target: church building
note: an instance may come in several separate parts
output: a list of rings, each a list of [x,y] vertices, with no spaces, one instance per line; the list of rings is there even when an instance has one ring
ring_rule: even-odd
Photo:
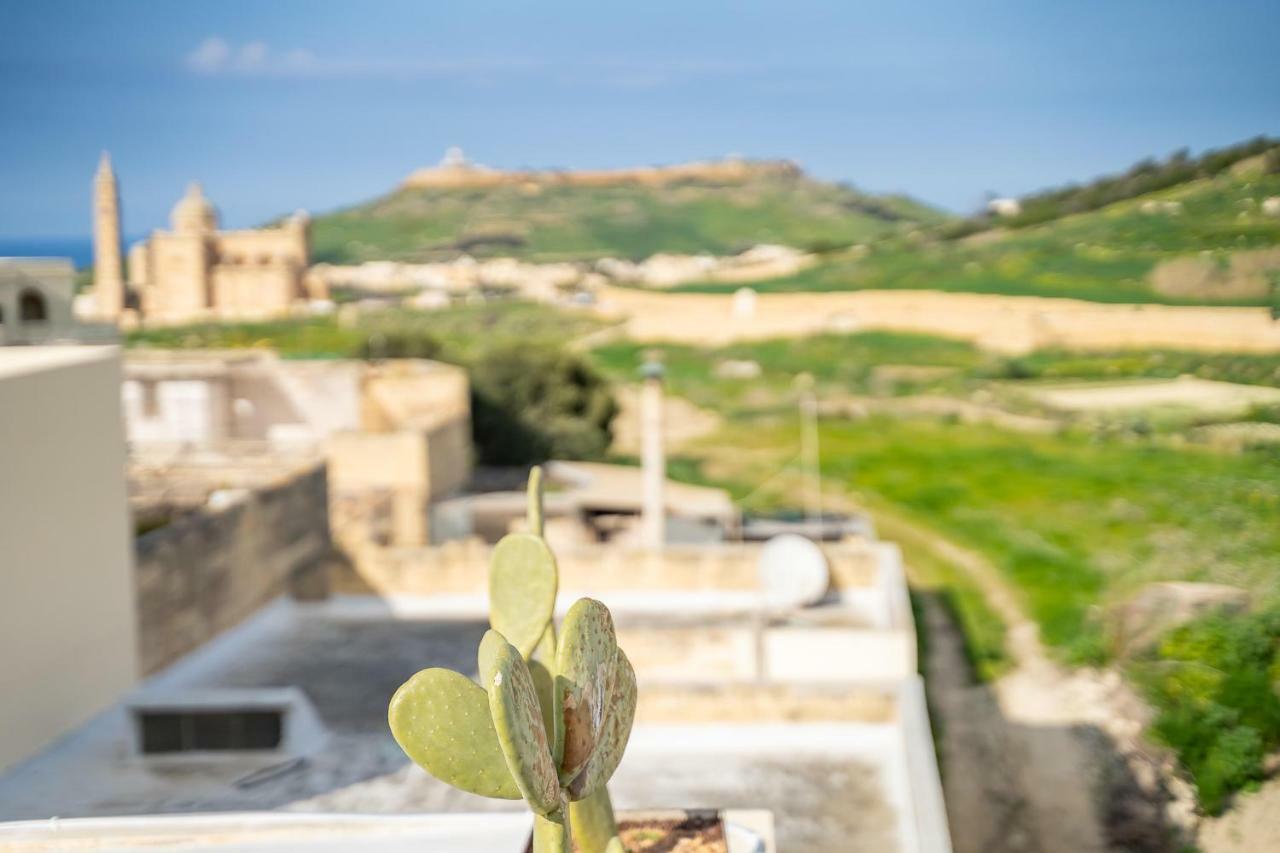
[[[251,319],[275,316],[308,299],[325,297],[314,291],[306,275],[309,264],[309,217],[301,210],[273,228],[219,231],[218,212],[195,182],[171,212],[171,230],[155,230],[147,240],[134,245],[128,253],[128,288],[123,283],[120,246],[121,234],[118,184],[109,157],[104,153],[95,180],[95,303],[102,319],[118,320],[125,308],[135,308],[142,319],[169,323],[216,319]]]

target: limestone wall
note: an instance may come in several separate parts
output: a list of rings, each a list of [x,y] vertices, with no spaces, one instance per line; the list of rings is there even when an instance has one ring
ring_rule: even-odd
[[[202,317],[210,303],[208,272],[210,261],[205,235],[158,232],[152,234],[146,245],[145,280],[141,293],[142,312],[150,319],[177,320]]]
[[[299,267],[307,265],[305,229],[282,227],[267,229],[224,231],[219,232],[213,237],[218,263],[237,265],[263,265],[286,262]]]
[[[261,318],[285,313],[293,302],[301,296],[301,268],[288,263],[271,262],[265,265],[238,265],[218,264],[211,268],[211,283],[212,303],[220,317],[231,319],[238,318]]]
[[[221,511],[203,510],[188,514],[136,540],[136,571],[140,660],[143,673],[154,672],[240,622],[268,602],[298,586],[311,583],[331,551],[327,521],[328,499],[324,466],[317,466],[282,484],[257,491]]]
[[[799,167],[788,161],[753,161],[731,158],[717,161],[700,161],[662,166],[607,170],[577,170],[501,171],[464,163],[421,169],[410,174],[403,183],[403,187],[438,189],[446,188],[542,185],[582,186],[598,187],[630,185],[645,186],[659,186],[688,181],[711,183],[742,183],[753,177],[775,176],[792,177],[801,175]]]
[[[928,333],[964,339],[989,350],[1017,353],[1048,346],[1094,349],[1153,347],[1232,352],[1280,352],[1280,323],[1272,321],[1266,308],[1103,304],[1069,299],[916,291],[866,291],[830,293],[759,294],[751,313],[735,312],[731,295],[646,293],[638,290],[608,287],[600,290],[599,310],[612,316],[629,318],[627,332],[633,339],[719,345],[730,341],[882,329]]]

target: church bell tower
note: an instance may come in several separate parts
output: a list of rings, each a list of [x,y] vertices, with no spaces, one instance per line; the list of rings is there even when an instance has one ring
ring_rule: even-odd
[[[98,316],[107,320],[118,320],[125,305],[125,288],[123,275],[121,227],[118,183],[108,154],[103,152],[94,181],[94,291]]]

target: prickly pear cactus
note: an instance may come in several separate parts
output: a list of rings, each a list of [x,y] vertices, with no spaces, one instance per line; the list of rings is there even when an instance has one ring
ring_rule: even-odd
[[[617,659],[616,637],[611,617],[605,605],[592,599],[581,599],[570,608],[562,625],[556,657],[557,689],[557,704],[563,715],[565,733],[560,778],[566,783],[578,774],[586,764],[595,748],[604,725],[607,700],[612,690]]]
[[[623,756],[630,734],[636,709],[637,689],[634,671],[628,659],[620,648],[615,648],[616,656],[612,686],[606,700],[603,725],[598,735],[595,748],[582,769],[566,786],[571,800],[582,800],[604,790],[604,785],[612,776]]]
[[[560,811],[562,807],[560,787],[535,686],[526,663],[516,648],[505,641],[498,632],[490,630],[486,635],[480,652],[481,678],[488,693],[489,707],[499,743],[511,773],[524,798],[535,812],[544,816]]]
[[[508,535],[495,548],[490,569],[491,625],[476,653],[481,687],[459,674],[435,668],[417,673],[395,693],[388,713],[394,736],[409,757],[437,778],[465,791],[491,797],[526,800],[534,814],[534,853],[569,853],[572,845],[584,853],[623,853],[606,785],[621,760],[635,716],[636,684],[633,668],[618,645],[611,615],[601,602],[583,598],[570,608],[559,638],[552,619],[558,581],[555,560],[542,538],[541,470],[533,469],[528,487],[530,533]]]
[[[389,724],[394,737],[407,755],[435,777],[459,789],[482,796],[506,799],[521,799],[521,792],[510,772],[489,709],[489,699],[485,691],[465,676],[449,670],[435,668],[419,671],[396,691],[389,705]]]
[[[558,572],[554,556],[544,540],[535,534],[518,533],[505,536],[495,547],[491,557],[489,576],[490,624],[512,643],[526,659],[530,657],[548,629],[553,614],[558,584]]]

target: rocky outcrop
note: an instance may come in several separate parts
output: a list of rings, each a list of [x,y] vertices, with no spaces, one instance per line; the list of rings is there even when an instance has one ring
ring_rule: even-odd
[[[1272,276],[1280,274],[1280,248],[1268,248],[1233,252],[1221,258],[1206,254],[1172,259],[1158,264],[1151,270],[1150,279],[1153,289],[1162,295],[1172,297],[1230,300],[1235,299],[1254,299],[1266,296],[1270,289]]]
[[[1137,653],[1154,645],[1165,632],[1212,612],[1239,612],[1248,608],[1251,599],[1248,591],[1234,586],[1210,583],[1184,582],[1157,582],[1146,585],[1130,600],[1112,611],[1111,622],[1112,639],[1117,651],[1125,655]]]

